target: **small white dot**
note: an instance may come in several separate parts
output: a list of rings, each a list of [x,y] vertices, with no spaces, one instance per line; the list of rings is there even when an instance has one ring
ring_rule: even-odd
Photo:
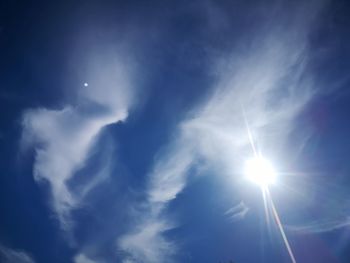
[[[85,82],[84,85],[86,88],[88,85],[88,83]]]

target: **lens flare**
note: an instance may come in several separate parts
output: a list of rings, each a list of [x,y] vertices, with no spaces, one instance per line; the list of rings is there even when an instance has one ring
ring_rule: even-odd
[[[269,224],[269,211],[272,210],[272,214],[275,220],[284,242],[292,263],[296,263],[296,260],[286,235],[284,229],[269,191],[268,186],[275,183],[276,179],[276,173],[272,165],[269,161],[265,159],[258,153],[254,143],[252,133],[249,127],[248,121],[243,106],[242,109],[243,115],[247,130],[247,132],[250,144],[254,153],[254,157],[246,162],[245,169],[245,173],[247,178],[253,182],[259,185],[262,191],[263,195],[264,206],[266,218],[267,223]]]

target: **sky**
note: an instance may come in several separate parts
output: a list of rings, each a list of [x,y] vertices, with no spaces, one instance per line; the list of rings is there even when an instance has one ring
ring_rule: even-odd
[[[303,1],[272,0],[114,1],[13,1],[0,2],[0,262],[9,263],[227,263],[277,263],[292,262],[276,220],[266,206],[261,189],[246,178],[245,165],[257,152],[272,164],[277,176],[275,183],[269,187],[269,195],[275,207],[296,262],[345,263],[350,262],[350,164],[348,160],[350,125],[348,115],[350,111],[349,73],[350,65],[350,4],[346,1],[317,0]]]

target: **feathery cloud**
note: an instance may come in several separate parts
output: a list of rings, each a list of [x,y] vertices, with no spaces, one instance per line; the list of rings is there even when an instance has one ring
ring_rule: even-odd
[[[68,183],[77,171],[82,168],[101,130],[108,125],[126,120],[132,100],[130,78],[130,70],[125,62],[116,58],[103,57],[93,61],[89,74],[89,85],[81,88],[78,93],[78,99],[76,105],[67,105],[60,109],[56,110],[42,108],[26,110],[23,115],[23,145],[27,147],[32,145],[35,149],[35,161],[33,171],[36,182],[45,181],[49,183],[52,195],[52,206],[60,221],[61,225],[66,230],[70,225],[69,213],[91,189],[101,181],[98,177],[94,179],[79,192],[70,190]]]
[[[350,226],[350,217],[345,217],[347,218],[342,218],[330,220],[322,220],[316,221],[298,226],[286,226],[286,230],[294,232],[299,233],[319,233],[333,231],[338,229],[345,228]]]
[[[249,209],[242,200],[240,203],[232,207],[225,212],[225,215],[229,217],[230,219],[230,220],[234,221],[239,220],[244,218],[247,213],[248,213]]]
[[[80,253],[81,254],[77,254],[74,258],[74,262],[77,263],[95,263],[97,262],[90,259],[84,254]]]
[[[20,250],[16,250],[0,245],[0,258],[1,262],[6,263],[35,263],[35,262],[32,257],[25,252]]]
[[[125,251],[128,255],[125,262],[129,260],[148,262],[171,262],[170,256],[176,249],[175,245],[169,242],[164,236],[165,229],[160,227],[154,228],[151,234],[153,240],[157,240],[156,245],[152,242],[145,242],[149,236],[148,227],[157,225],[164,220],[164,209],[186,186],[190,168],[196,166],[197,160],[204,160],[208,167],[215,168],[216,174],[223,176],[231,176],[241,168],[238,164],[253,154],[250,145],[245,123],[246,117],[255,142],[264,152],[275,156],[279,155],[288,141],[288,137],[294,128],[294,121],[313,96],[315,92],[307,65],[308,54],[307,35],[312,25],[312,20],[317,13],[317,9],[312,9],[308,16],[295,18],[283,27],[273,26],[257,34],[249,44],[249,48],[237,50],[216,59],[217,63],[212,69],[218,78],[212,93],[207,100],[190,113],[187,118],[178,125],[175,142],[168,145],[165,151],[157,157],[153,169],[149,175],[149,184],[147,205],[150,209],[147,213],[140,211],[139,217],[146,220],[138,222],[133,230],[118,239],[119,248]],[[243,209],[242,215],[246,213],[248,209]],[[156,259],[148,254],[158,255]]]

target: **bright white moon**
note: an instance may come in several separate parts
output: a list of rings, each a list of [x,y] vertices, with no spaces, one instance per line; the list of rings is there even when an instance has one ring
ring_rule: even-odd
[[[255,157],[251,159],[246,162],[245,172],[248,179],[262,187],[265,187],[269,185],[274,183],[276,179],[276,174],[273,167],[270,162],[262,157],[258,156],[260,157]]]

